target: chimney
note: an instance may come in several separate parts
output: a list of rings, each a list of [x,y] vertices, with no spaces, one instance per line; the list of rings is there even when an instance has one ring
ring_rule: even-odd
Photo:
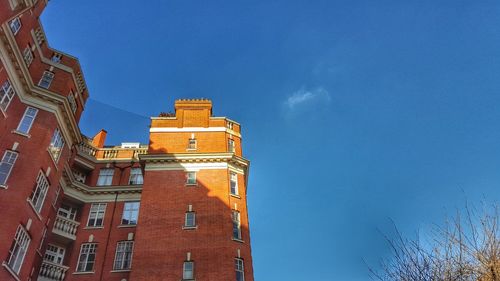
[[[107,131],[103,129],[102,129],[93,137],[92,142],[92,143],[95,147],[102,148],[104,147],[105,140],[107,135]]]

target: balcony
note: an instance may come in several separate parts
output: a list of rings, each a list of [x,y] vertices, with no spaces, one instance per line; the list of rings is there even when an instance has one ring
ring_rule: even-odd
[[[69,267],[51,262],[46,260],[45,259],[42,263],[37,281],[63,281],[66,274],[66,272],[69,268]]]
[[[96,148],[89,144],[85,143],[81,143],[78,147],[78,150],[82,152],[84,154],[89,156],[94,157],[96,156],[97,148]]]
[[[128,148],[113,147],[99,148],[94,147],[90,144],[86,143],[81,143],[83,144],[79,144],[78,149],[81,154],[86,156],[90,156],[91,158],[104,159],[138,159],[138,155],[143,154],[147,154],[148,150],[148,147]]]
[[[72,240],[76,240],[76,233],[78,229],[78,227],[80,223],[63,217],[59,215],[58,215],[55,220],[54,226],[52,231],[53,233],[68,239]]]

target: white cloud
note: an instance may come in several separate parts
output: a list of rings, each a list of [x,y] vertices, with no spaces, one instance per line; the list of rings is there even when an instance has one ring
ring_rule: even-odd
[[[320,87],[310,90],[306,90],[305,88],[301,88],[301,89],[295,92],[286,99],[284,103],[288,110],[293,110],[306,105],[307,104],[311,104],[314,102],[330,102],[330,96],[328,91],[322,87]]]

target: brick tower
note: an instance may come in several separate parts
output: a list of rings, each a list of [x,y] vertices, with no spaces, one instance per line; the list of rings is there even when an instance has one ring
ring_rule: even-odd
[[[240,124],[223,117],[212,117],[212,101],[202,99],[177,100],[175,104],[175,114],[152,118],[148,154],[139,156],[145,170],[138,225],[136,231],[133,268],[130,280],[160,280],[164,281],[195,280],[222,280],[253,281],[253,275],[246,196],[249,162],[242,157]]]

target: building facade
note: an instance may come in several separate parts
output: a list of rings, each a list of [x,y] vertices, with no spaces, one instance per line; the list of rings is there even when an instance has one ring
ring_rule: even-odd
[[[219,280],[253,281],[249,225],[246,200],[249,163],[241,154],[241,125],[224,117],[212,117],[212,102],[206,99],[176,100],[174,113],[151,118],[149,144],[123,143],[118,146],[105,146],[107,132],[103,129],[90,139],[81,134],[78,123],[89,95],[78,60],[49,46],[38,18],[47,5],[47,0],[0,0],[0,211],[4,216],[4,223],[0,224],[0,280],[173,280]]]

